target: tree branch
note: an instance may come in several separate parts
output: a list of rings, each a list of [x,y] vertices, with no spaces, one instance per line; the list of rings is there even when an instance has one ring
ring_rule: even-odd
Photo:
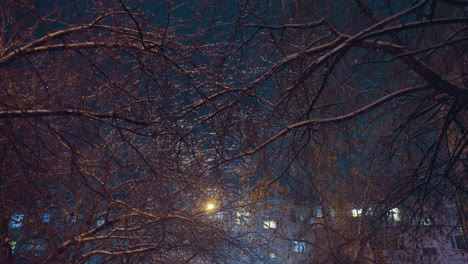
[[[366,39],[378,36],[380,36],[405,30],[430,26],[449,24],[464,24],[468,23],[468,17],[461,17],[457,18],[450,18],[438,19],[426,21],[421,21],[408,23],[390,27],[378,31],[374,31],[363,36],[359,39]]]
[[[292,91],[301,84],[308,78],[322,65],[330,58],[335,55],[348,49],[351,44],[356,41],[367,35],[368,33],[383,27],[393,21],[419,8],[425,4],[428,0],[424,0],[414,6],[381,21],[361,31],[355,35],[351,36],[345,35],[343,34],[339,36],[346,39],[346,40],[336,47],[307,65],[305,69],[300,76],[291,86],[287,88],[287,91]]]
[[[291,131],[299,128],[318,125],[319,124],[336,123],[346,121],[354,118],[361,115],[390,101],[396,98],[421,91],[430,89],[432,85],[422,85],[424,86],[419,86],[407,88],[387,95],[376,101],[367,105],[347,114],[339,116],[327,118],[305,120],[288,126],[253,149],[249,151],[240,154],[227,159],[209,169],[212,169],[233,160],[239,159],[239,158],[252,155],[261,150],[278,139],[284,136]]]
[[[146,126],[152,124],[148,122],[139,121],[117,115],[116,113],[98,113],[87,111],[73,109],[75,110],[10,110],[0,111],[0,119],[7,119],[28,118],[43,117],[64,116],[68,116],[85,117],[93,119],[114,119],[137,125]]]
[[[251,27],[264,28],[276,30],[280,29],[295,28],[314,28],[319,26],[323,24],[325,20],[324,18],[320,19],[320,20],[307,23],[293,24],[273,25],[258,24],[254,24],[250,23],[245,25],[245,27]]]
[[[400,60],[412,69],[435,88],[441,91],[452,95],[462,100],[466,104],[468,101],[468,89],[465,87],[459,87],[449,82],[448,80],[444,79],[437,73],[428,65],[419,60],[413,56],[409,55],[404,55],[408,52],[401,46],[386,42],[380,41],[367,40],[356,44],[364,48],[379,49],[400,57]]]

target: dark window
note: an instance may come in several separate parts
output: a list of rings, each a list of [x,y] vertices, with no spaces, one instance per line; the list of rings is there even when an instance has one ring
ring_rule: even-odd
[[[295,212],[295,221],[300,221],[302,222],[307,220],[308,218],[309,220],[310,213],[310,209],[306,208],[302,208],[300,209],[296,209]]]
[[[457,249],[464,249],[468,248],[466,246],[468,241],[468,237],[465,237],[461,235],[456,235],[452,238],[454,238],[454,247]]]
[[[423,248],[423,255],[437,255],[437,249],[434,247],[425,247],[427,248]]]
[[[446,207],[445,210],[445,215],[451,219],[456,220],[458,217],[457,211],[455,207]]]

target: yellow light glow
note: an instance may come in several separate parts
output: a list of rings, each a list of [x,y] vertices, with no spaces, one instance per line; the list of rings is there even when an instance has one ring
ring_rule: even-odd
[[[214,203],[209,203],[207,204],[205,209],[209,211],[214,210],[216,207]]]

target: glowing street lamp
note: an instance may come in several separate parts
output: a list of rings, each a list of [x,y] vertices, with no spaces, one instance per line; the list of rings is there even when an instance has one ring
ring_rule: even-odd
[[[212,218],[221,219],[223,218],[223,213],[218,211],[219,209],[216,202],[207,202],[204,209],[207,215],[208,215]]]
[[[210,202],[206,204],[205,210],[208,211],[213,211],[216,207],[216,205],[214,203]]]

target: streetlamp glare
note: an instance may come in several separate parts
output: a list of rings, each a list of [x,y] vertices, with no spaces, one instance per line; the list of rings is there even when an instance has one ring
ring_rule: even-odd
[[[210,211],[215,209],[215,207],[216,207],[214,203],[208,203],[206,206],[206,210]]]

